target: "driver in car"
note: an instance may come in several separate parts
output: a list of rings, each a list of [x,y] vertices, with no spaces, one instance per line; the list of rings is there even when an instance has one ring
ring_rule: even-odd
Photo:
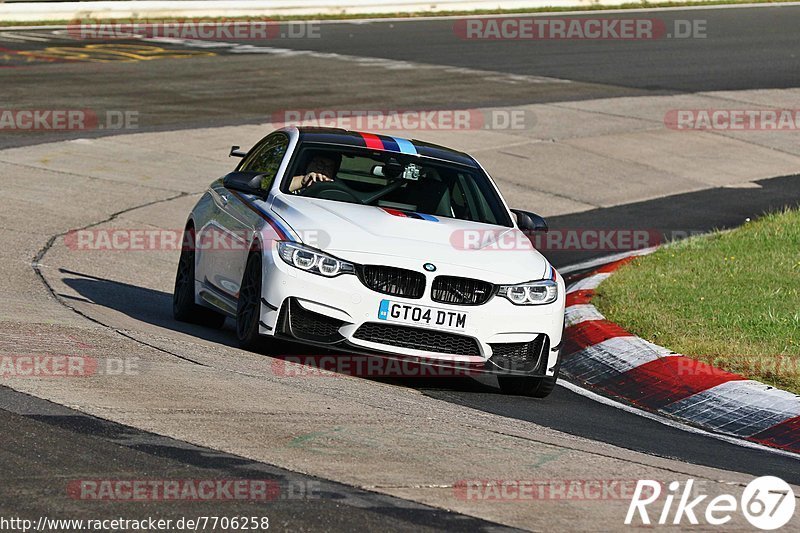
[[[336,160],[332,157],[327,155],[315,155],[308,163],[305,174],[294,176],[291,181],[289,187],[289,192],[295,193],[316,183],[334,181],[332,177],[336,175],[338,165]]]

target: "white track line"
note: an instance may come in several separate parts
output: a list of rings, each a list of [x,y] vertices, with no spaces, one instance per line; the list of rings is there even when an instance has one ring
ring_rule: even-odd
[[[750,437],[792,419],[800,414],[800,397],[793,393],[770,386],[754,380],[731,380],[699,392],[689,397],[679,400],[661,408],[660,411],[701,425],[741,437]]]
[[[220,49],[232,54],[263,54],[290,57],[302,56],[328,60],[345,61],[369,67],[383,68],[389,70],[435,70],[449,73],[473,76],[479,76],[491,81],[515,83],[522,82],[538,84],[543,83],[553,83],[564,84],[573,83],[569,80],[542,76],[516,74],[462,67],[374,57],[358,56],[328,52],[246,44],[222,41],[204,41],[193,39],[158,37],[148,37],[141,40],[148,42],[178,45],[193,48],[216,51]]]
[[[795,459],[800,459],[800,455],[734,437],[714,433],[648,412],[626,404],[621,403],[586,389],[563,379],[559,379],[557,384],[572,392],[605,405],[616,408],[683,431],[709,437],[742,447],[755,449]]]
[[[571,293],[583,290],[595,290],[600,284],[611,276],[611,272],[605,272],[591,275],[580,280],[570,285],[568,289],[566,289],[566,294],[571,294]]]
[[[563,275],[568,275],[574,272],[601,266],[619,260],[624,259],[628,257],[646,255],[652,253],[658,249],[658,245],[638,250],[621,252],[573,264],[557,269],[558,272]]]
[[[22,42],[30,41],[47,42],[53,40],[50,38],[46,38],[24,34],[9,32],[0,32],[0,40],[6,41],[17,42],[24,41]]]

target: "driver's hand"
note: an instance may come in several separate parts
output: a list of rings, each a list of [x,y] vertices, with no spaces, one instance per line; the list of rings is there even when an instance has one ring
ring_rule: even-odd
[[[303,176],[301,183],[303,189],[316,183],[323,182],[328,182],[333,181],[333,179],[324,174],[316,172],[310,172]]]

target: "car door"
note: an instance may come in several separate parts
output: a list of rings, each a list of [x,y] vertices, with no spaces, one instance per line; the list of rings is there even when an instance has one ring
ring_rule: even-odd
[[[230,248],[218,254],[215,262],[218,270],[220,288],[229,295],[237,297],[252,239],[263,223],[263,219],[258,213],[257,203],[262,203],[257,196],[229,190],[224,187],[220,187],[219,195],[221,204],[220,215],[217,222],[220,230],[225,234],[223,239],[226,244],[230,243]],[[277,132],[268,136],[253,149],[243,161],[238,170],[259,172],[264,175],[261,186],[266,192],[270,189],[288,149],[289,139],[285,133]]]
[[[221,179],[212,184],[208,191],[212,212],[211,216],[198,230],[197,248],[198,266],[197,272],[201,275],[205,284],[215,291],[234,299],[238,291],[239,281],[231,277],[231,268],[230,263],[235,260],[232,256],[237,255],[236,248],[248,247],[242,229],[247,223],[231,216],[228,204],[233,197],[230,191],[223,186]]]

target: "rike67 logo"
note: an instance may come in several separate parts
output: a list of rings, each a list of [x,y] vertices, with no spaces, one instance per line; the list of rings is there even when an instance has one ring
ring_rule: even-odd
[[[775,530],[784,526],[791,520],[795,509],[795,497],[791,486],[780,478],[772,476],[765,476],[754,479],[743,490],[740,500],[729,494],[722,494],[710,499],[708,494],[699,494],[693,488],[695,480],[689,479],[682,489],[680,481],[671,481],[663,501],[663,506],[659,510],[662,486],[658,481],[648,480],[638,480],[625,520],[626,526],[637,522],[636,515],[642,524],[649,525],[654,522],[660,525],[699,524],[698,518],[704,519],[707,524],[718,526],[730,522],[735,514],[741,512],[751,525],[762,530]]]

